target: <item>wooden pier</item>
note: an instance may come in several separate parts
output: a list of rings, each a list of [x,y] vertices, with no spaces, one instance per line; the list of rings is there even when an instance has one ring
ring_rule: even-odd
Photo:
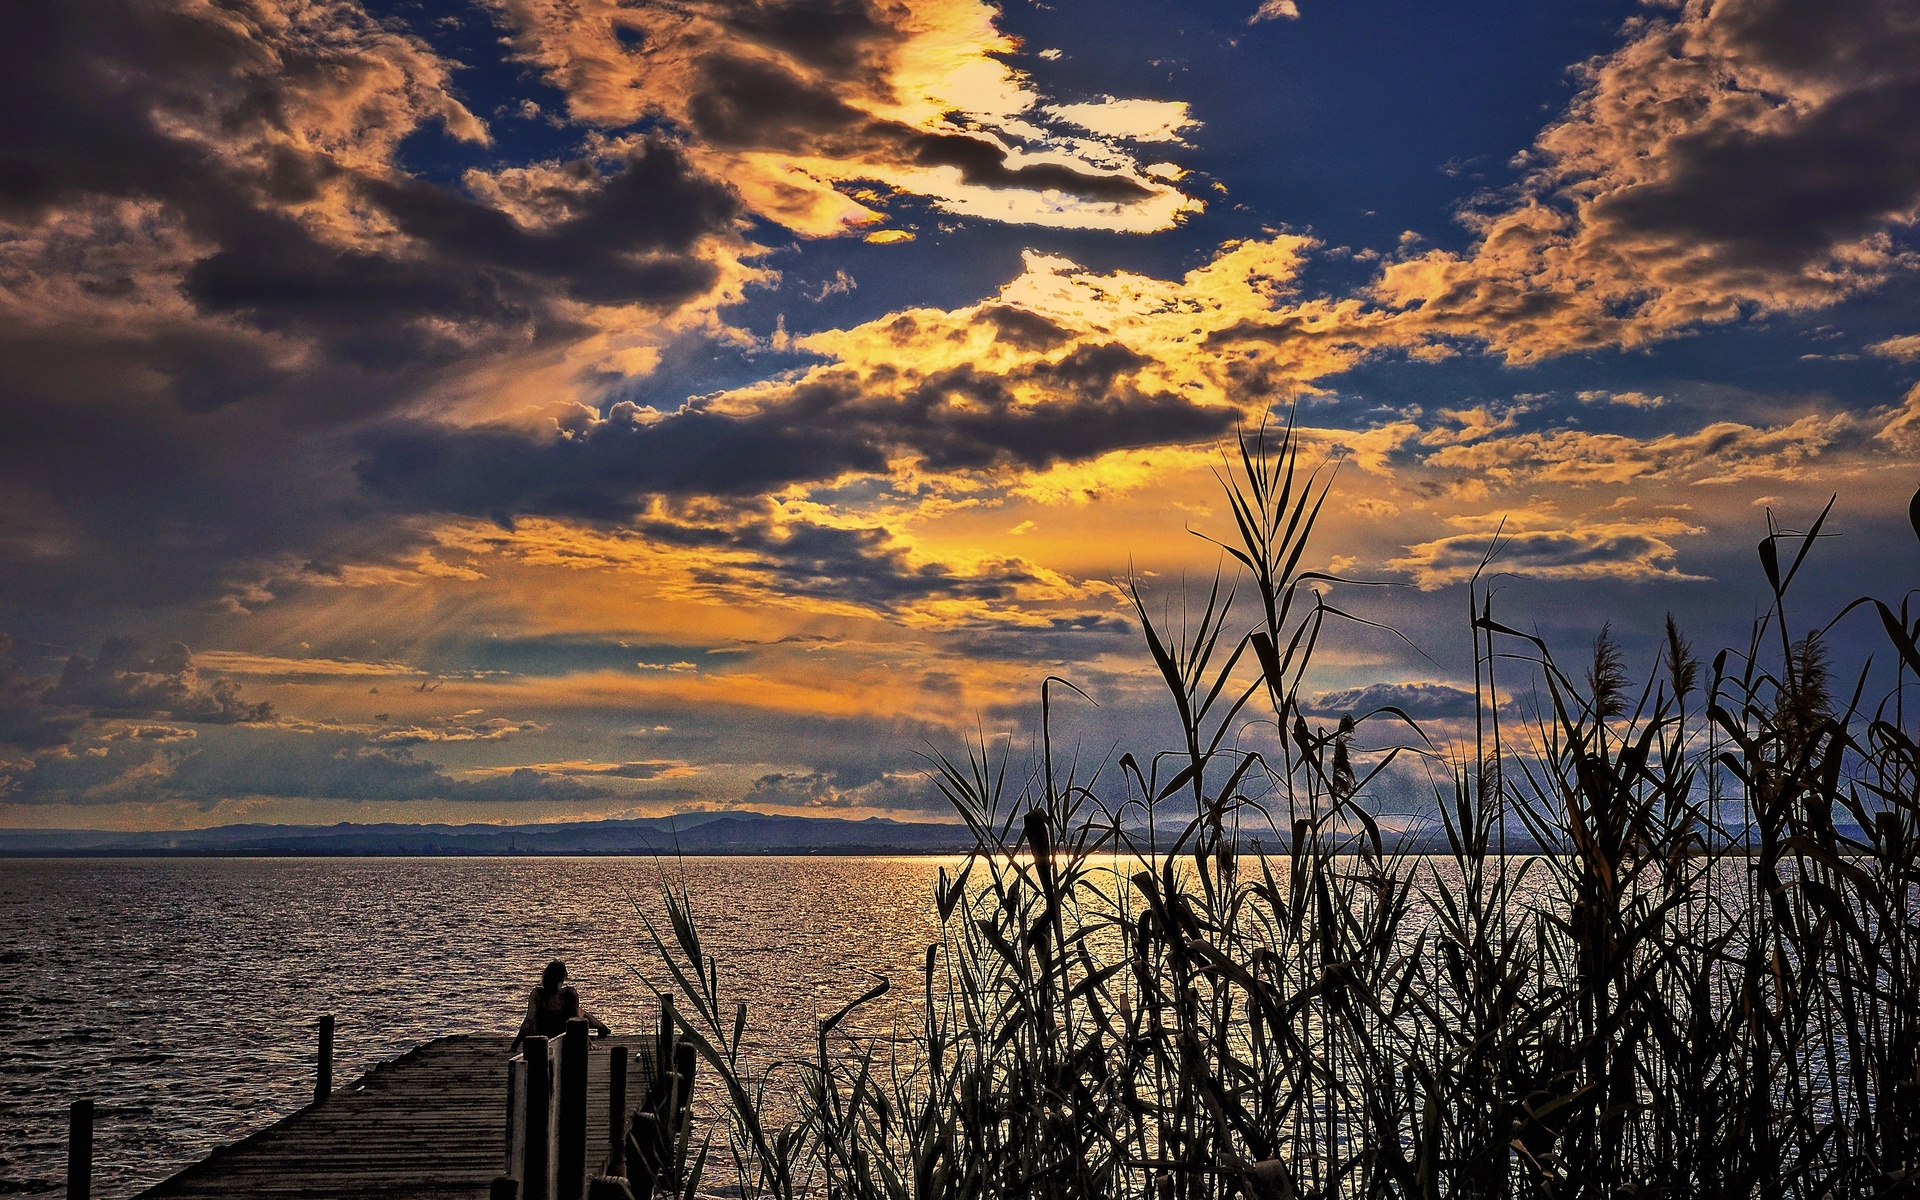
[[[509,1039],[504,1036],[462,1035],[439,1038],[379,1066],[310,1106],[214,1154],[140,1194],[139,1200],[248,1197],[325,1200],[391,1196],[487,1200],[499,1177],[513,1172],[509,1157]],[[623,1108],[620,1129],[646,1101],[649,1079],[637,1076],[630,1091],[617,1083],[609,1097],[610,1049],[622,1046],[650,1076],[657,1039],[646,1035],[609,1037],[589,1043],[585,1137],[588,1173],[597,1174],[610,1155],[613,1103]],[[542,1188],[530,1187],[515,1194],[536,1196]]]

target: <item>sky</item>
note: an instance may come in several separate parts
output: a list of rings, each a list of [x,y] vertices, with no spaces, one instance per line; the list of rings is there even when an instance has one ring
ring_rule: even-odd
[[[1443,727],[1471,701],[1466,579],[1500,533],[1491,575],[1498,614],[1575,659],[1610,622],[1640,674],[1669,612],[1703,651],[1743,645],[1767,595],[1753,548],[1769,522],[1801,530],[1837,496],[1793,610],[1813,626],[1865,593],[1897,602],[1920,578],[1905,506],[1920,477],[1920,12],[1902,0],[1418,4],[1365,0],[1140,2],[443,0],[75,0],[14,13],[0,63],[0,826],[170,829],[242,821],[539,821],[725,808],[914,820],[947,815],[927,765],[982,738],[1029,738],[1046,676],[1082,687],[1057,714],[1088,764],[1166,733],[1128,588],[1174,628],[1211,587],[1231,525],[1219,478],[1237,431],[1289,419],[1332,489],[1305,566],[1384,586],[1322,585],[1369,621],[1331,631],[1306,686],[1320,712],[1394,700]]]

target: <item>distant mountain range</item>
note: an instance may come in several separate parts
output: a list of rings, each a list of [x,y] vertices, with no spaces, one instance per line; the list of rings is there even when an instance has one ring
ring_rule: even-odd
[[[311,856],[450,855],[675,855],[797,853],[828,854],[936,853],[965,851],[973,841],[964,826],[947,823],[803,817],[731,811],[677,814],[665,817],[522,825],[353,823],[318,826],[240,824],[185,831],[125,832],[89,830],[0,830],[0,855],[32,856],[114,855]]]
[[[679,813],[663,817],[520,825],[355,823],[315,826],[240,824],[185,831],[0,830],[0,856],[404,856],[820,854],[870,855],[962,853],[972,848],[972,838],[963,824],[777,815],[746,811]],[[1431,827],[1387,837],[1389,849],[1418,854],[1446,852],[1436,821]],[[1531,853],[1538,847],[1532,838],[1515,829],[1506,842],[1511,853]],[[1246,838],[1241,849],[1252,850],[1262,842],[1269,852],[1286,852],[1285,837]],[[1866,835],[1849,825],[1839,832],[1857,840]]]

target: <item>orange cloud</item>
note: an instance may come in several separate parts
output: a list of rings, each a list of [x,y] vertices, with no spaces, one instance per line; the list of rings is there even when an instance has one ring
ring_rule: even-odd
[[[1120,99],[1049,110],[1023,75],[1001,61],[1017,44],[996,27],[997,11],[975,0],[805,10],[714,0],[663,8],[630,6],[614,1],[494,0],[515,30],[515,47],[564,92],[573,118],[613,129],[647,117],[665,117],[692,133],[691,149],[706,170],[733,183],[751,210],[807,236],[829,236],[879,220],[879,192],[862,201],[840,189],[851,182],[928,197],[946,212],[1022,224],[1146,233],[1167,228],[1202,206],[1142,167],[1119,143],[1170,138],[1187,125],[1183,107]],[[1043,125],[1049,121],[1073,125],[1102,137],[1067,137]]]
[[[1490,549],[1498,548],[1491,571],[1542,579],[1570,580],[1602,578],[1700,580],[1675,568],[1676,538],[1704,534],[1706,529],[1672,516],[1630,517],[1616,513],[1564,514],[1548,504],[1527,510],[1449,518],[1447,523],[1463,531],[1409,546],[1405,556],[1388,561],[1388,567],[1407,573],[1423,591],[1467,580],[1479,570]]]

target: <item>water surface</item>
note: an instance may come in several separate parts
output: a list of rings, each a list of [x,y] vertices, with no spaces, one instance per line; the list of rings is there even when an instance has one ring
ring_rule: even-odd
[[[693,895],[709,950],[722,962],[722,988],[751,1002],[750,1040],[759,1055],[806,1054],[818,1010],[835,1008],[881,975],[894,979],[897,994],[865,1016],[870,1029],[903,1015],[917,993],[920,957],[937,932],[931,885],[943,858],[697,858],[666,864],[631,858],[0,860],[0,963],[14,983],[0,999],[0,1194],[48,1194],[64,1190],[66,1111],[71,1100],[91,1096],[96,1106],[94,1195],[111,1200],[131,1195],[220,1146],[300,1108],[312,1098],[315,1018],[335,1013],[337,1085],[425,1040],[456,1032],[511,1032],[547,959],[564,958],[589,1007],[618,1031],[652,1027],[657,1009],[640,971],[660,978],[642,921],[663,882],[683,881]]]

